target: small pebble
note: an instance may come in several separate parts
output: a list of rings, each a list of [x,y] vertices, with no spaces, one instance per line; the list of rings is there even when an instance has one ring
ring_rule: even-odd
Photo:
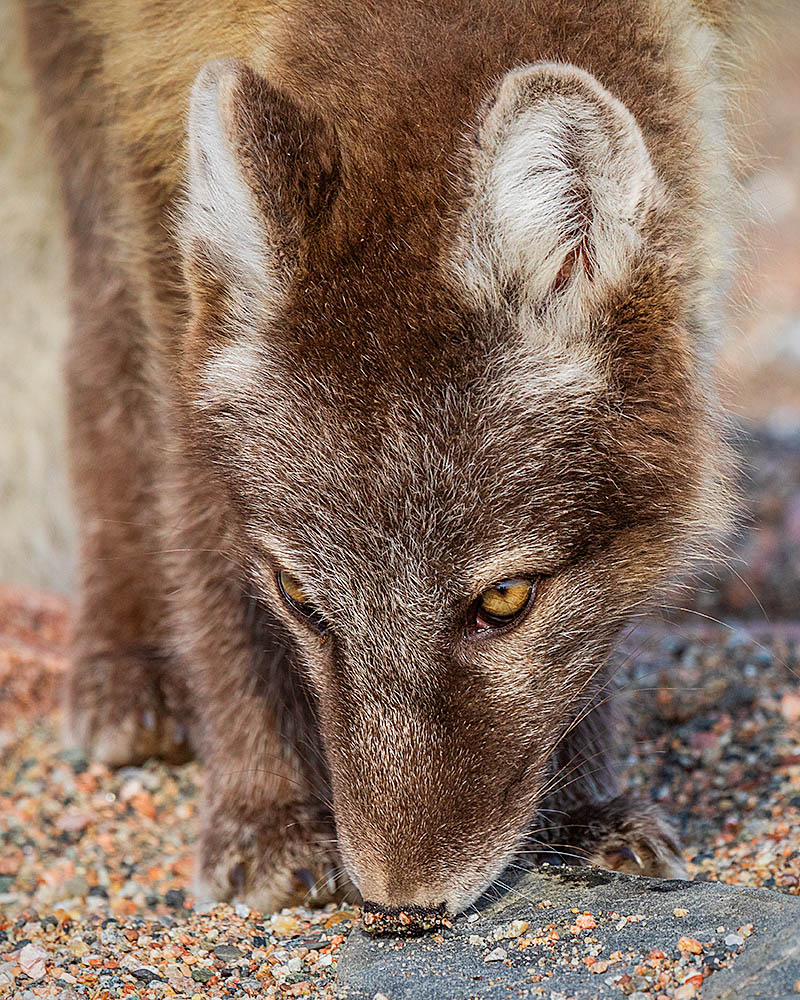
[[[131,974],[138,980],[146,983],[150,983],[161,978],[157,970],[151,967],[139,967],[131,970]]]
[[[484,963],[501,962],[507,958],[507,954],[506,950],[500,947],[497,947],[488,954],[484,959]]]
[[[231,945],[222,945],[214,948],[214,954],[217,958],[226,963],[233,962],[243,957],[243,953],[236,947]]]
[[[205,915],[210,913],[219,905],[217,902],[210,900],[197,900],[194,905],[194,912],[199,915]]]
[[[22,971],[32,979],[36,980],[44,977],[46,970],[47,953],[40,948],[34,945],[29,943],[22,948],[19,957],[19,963]]]
[[[529,930],[530,926],[529,921],[518,919],[510,922],[508,926],[508,937],[513,938],[520,938],[525,932]]]
[[[167,905],[173,909],[180,910],[185,906],[185,891],[182,889],[169,889],[165,895],[165,901]]]

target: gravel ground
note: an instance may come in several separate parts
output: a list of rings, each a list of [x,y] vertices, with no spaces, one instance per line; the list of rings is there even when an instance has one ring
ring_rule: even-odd
[[[798,895],[800,878],[800,627],[773,628],[769,633],[695,625],[655,631],[641,643],[635,665],[623,682],[623,694],[635,739],[628,760],[629,780],[662,804],[679,828],[691,877],[768,888]]]
[[[0,588],[0,996],[53,998],[171,997],[330,996],[340,948],[358,914],[349,909],[293,910],[266,916],[241,907],[215,906],[191,898],[192,846],[197,830],[197,803],[203,775],[196,763],[177,768],[155,763],[115,772],[60,749],[57,704],[68,636],[67,605],[46,596]]]

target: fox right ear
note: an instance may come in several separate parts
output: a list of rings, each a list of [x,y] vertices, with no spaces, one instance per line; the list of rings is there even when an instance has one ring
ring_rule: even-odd
[[[221,60],[207,64],[197,76],[191,92],[188,126],[188,172],[187,195],[180,232],[186,274],[196,311],[224,301],[227,312],[249,324],[272,315],[302,250],[309,224],[328,206],[338,165],[335,138],[321,118],[300,107],[248,67],[235,60]]]
[[[537,63],[508,72],[478,124],[472,156],[473,194],[455,263],[463,282],[482,298],[502,304],[510,294],[515,304],[539,314],[546,308],[552,320],[564,319],[564,328],[575,329],[595,303],[624,279],[644,235],[644,221],[659,197],[659,182],[639,126],[630,111],[589,73],[569,64]]]

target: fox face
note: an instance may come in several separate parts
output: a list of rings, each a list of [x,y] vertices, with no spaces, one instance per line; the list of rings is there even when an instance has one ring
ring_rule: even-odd
[[[607,689],[607,661],[618,630],[679,571],[726,517],[723,448],[696,351],[696,313],[672,195],[633,116],[595,77],[569,64],[526,64],[472,89],[453,116],[371,142],[309,100],[273,85],[239,62],[208,64],[194,84],[189,119],[188,184],[180,236],[193,315],[179,354],[183,434],[225,487],[236,524],[239,561],[313,695],[330,774],[339,845],[346,869],[366,900],[460,910],[475,900],[523,846],[542,801],[570,780],[551,763],[570,731]]]

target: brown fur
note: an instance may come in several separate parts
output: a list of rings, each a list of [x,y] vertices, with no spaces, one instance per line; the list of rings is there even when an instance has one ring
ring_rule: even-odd
[[[334,888],[327,866],[340,858],[364,895],[382,904],[464,907],[482,891],[543,821],[542,842],[569,845],[588,860],[652,872],[678,871],[677,847],[660,817],[617,787],[606,702],[607,660],[619,628],[674,577],[726,521],[726,458],[706,363],[714,335],[725,171],[717,61],[727,61],[724,41],[686,4],[658,0],[533,3],[297,0],[291,5],[164,2],[30,0],[27,6],[31,58],[52,116],[72,241],[75,334],[69,369],[74,480],[82,531],[82,601],[70,698],[71,727],[81,742],[116,764],[154,752],[182,757],[190,734],[208,765],[207,819],[200,851],[200,882],[218,896],[243,895],[269,908],[289,901],[312,880],[321,896]],[[643,246],[625,279],[591,306],[591,321],[559,338],[547,326],[590,252],[581,243],[531,320],[543,339],[535,349],[516,328],[525,292],[506,271],[492,275],[488,298],[464,289],[458,268],[500,81],[509,70],[550,60],[585,69],[633,115],[659,178],[660,193],[641,223]],[[197,229],[191,187],[183,210],[186,110],[191,83],[205,62],[225,57],[203,80],[217,95],[225,148],[232,150],[265,249],[263,281],[242,275],[249,265]],[[465,642],[460,624],[479,590],[520,572],[541,577],[534,611],[518,630],[490,641]],[[300,578],[331,627],[320,639],[280,603],[273,576],[282,567]],[[564,361],[579,356],[592,362],[602,390],[557,382]],[[732,5],[701,5],[721,25]],[[212,167],[197,154],[198,184]]]

